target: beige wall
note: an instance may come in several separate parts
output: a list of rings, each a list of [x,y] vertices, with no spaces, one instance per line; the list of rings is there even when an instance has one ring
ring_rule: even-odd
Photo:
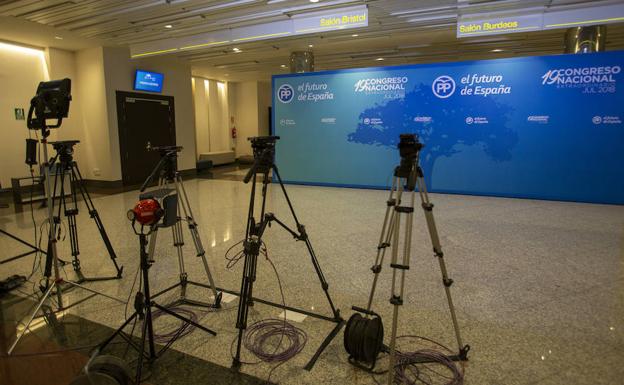
[[[246,138],[261,135],[269,135],[270,129],[268,123],[268,108],[271,104],[271,85],[267,82],[248,81],[248,82],[229,83],[231,88],[230,95],[231,116],[234,116],[238,135],[235,141],[236,151],[236,157],[248,155],[252,155],[252,151],[250,143]]]
[[[209,117],[207,87],[207,80],[200,78],[193,78],[192,83],[195,119],[196,125],[196,146],[197,154],[206,153],[210,152],[210,138]]]
[[[106,105],[106,96],[103,49],[100,47],[78,51],[76,55],[76,77],[73,82],[74,103],[79,103],[81,116],[80,120],[82,136],[76,138],[82,142],[76,152],[81,155],[78,159],[84,161],[80,165],[84,178],[88,179],[113,181],[121,179],[121,175],[118,164],[114,162],[113,151],[110,144],[108,117]]]
[[[176,132],[176,144],[184,147],[179,159],[178,166],[182,170],[195,168],[196,157],[195,152],[195,118],[193,104],[190,66],[186,63],[175,58],[163,57],[131,61],[128,48],[116,48],[106,47],[103,49],[104,55],[104,64],[109,132],[112,159],[121,179],[121,173],[116,103],[116,91],[133,91],[134,73],[137,68],[163,73],[164,79],[162,95],[174,96]]]
[[[193,89],[196,125],[196,136],[197,156],[203,153],[230,151],[233,147],[230,130],[229,119],[230,114],[229,95],[228,95],[230,88],[227,83],[214,80],[195,77],[193,80]]]
[[[252,151],[250,143],[246,138],[258,135],[259,131],[258,110],[258,82],[252,81],[236,83],[234,100],[235,108],[235,120],[237,131],[237,137],[235,142],[236,148],[236,157],[248,155],[252,155]]]
[[[18,133],[6,136],[6,140],[0,141],[0,181],[4,188],[9,187],[11,176],[26,176],[29,170],[24,163],[24,140],[29,134],[24,121],[15,121],[13,113],[13,107],[23,107],[26,111],[39,81],[68,77],[72,79],[72,101],[69,116],[58,131],[58,140],[74,139],[80,140],[75,156],[86,179],[109,181],[118,181],[122,179],[115,91],[132,91],[135,69],[140,68],[165,73],[163,95],[173,96],[175,101],[176,125],[176,142],[185,148],[180,157],[179,166],[181,170],[194,168],[198,152],[209,151],[223,151],[236,147],[236,157],[253,154],[247,137],[269,134],[268,107],[271,103],[270,84],[266,82],[223,83],[220,87],[216,81],[203,82],[200,91],[197,83],[192,87],[190,64],[175,58],[165,57],[130,60],[127,48],[99,47],[72,52],[51,48],[42,53],[28,51],[28,54],[0,49],[0,84],[11,92],[0,93],[0,126],[5,132]],[[230,117],[234,117],[234,125],[237,129],[237,139],[230,139],[231,124]],[[198,127],[212,127],[204,131],[196,130],[196,119]],[[50,140],[56,140],[57,132],[53,131]]]
[[[0,140],[0,182],[3,188],[10,187],[10,177],[23,177],[29,175],[29,167],[24,163],[25,157],[25,140],[29,135],[25,120],[15,120],[14,108],[23,108],[27,115],[31,97],[35,94],[39,81],[48,80],[46,70],[44,53],[40,51],[15,49],[0,43],[0,83],[1,87],[0,96],[0,129],[2,133],[2,140]],[[49,140],[55,139],[53,134]],[[31,131],[33,138],[35,133]]]

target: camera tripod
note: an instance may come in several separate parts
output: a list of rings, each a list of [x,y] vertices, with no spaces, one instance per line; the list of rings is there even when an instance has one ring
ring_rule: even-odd
[[[79,304],[89,299],[95,295],[101,295],[121,303],[126,303],[119,299],[86,287],[77,282],[65,280],[60,276],[59,267],[60,263],[57,252],[57,240],[55,236],[60,220],[54,216],[53,195],[50,179],[50,164],[47,147],[47,138],[50,133],[50,128],[57,128],[61,126],[62,119],[67,116],[71,98],[70,91],[71,85],[70,78],[56,81],[41,82],[38,87],[36,96],[32,98],[27,121],[27,125],[29,129],[41,130],[41,136],[40,143],[43,148],[44,162],[43,167],[47,193],[47,205],[49,229],[48,236],[48,244],[45,273],[46,281],[45,291],[35,308],[28,321],[7,352],[10,355],[29,328],[36,316],[55,289],[56,298],[59,311],[66,310]],[[64,289],[63,284],[82,289],[92,294],[68,306],[64,305],[62,293]],[[48,125],[45,119],[57,119],[56,125]],[[119,278],[122,270],[118,269]]]
[[[423,146],[414,135],[401,135],[401,141],[399,145],[401,156],[401,163],[395,169],[392,187],[390,192],[374,265],[371,269],[374,274],[372,286],[366,309],[356,307],[352,308],[366,316],[379,316],[371,310],[379,275],[381,271],[387,248],[391,248],[392,285],[390,302],[393,306],[393,315],[389,348],[388,385],[394,384],[394,366],[396,359],[396,344],[399,309],[403,302],[406,271],[410,268],[411,247],[415,196],[417,189],[420,198],[433,248],[434,255],[438,260],[442,276],[442,280],[448,304],[459,351],[457,355],[448,357],[453,360],[467,360],[467,356],[470,346],[463,344],[450,290],[453,280],[449,278],[432,210],[434,206],[429,199],[422,169],[418,163],[420,150]],[[403,193],[409,193],[409,204],[403,205]],[[400,242],[402,217],[405,225],[402,243]],[[401,259],[399,256],[401,245],[402,249]]]
[[[143,292],[137,292],[135,299],[135,312],[109,337],[99,345],[93,353],[92,358],[98,355],[117,336],[121,337],[139,353],[134,384],[140,384],[144,358],[150,363],[159,358],[179,337],[186,327],[181,327],[167,343],[157,353],[154,338],[152,308],[155,308],[164,313],[172,316],[186,323],[185,326],[191,325],[214,336],[215,332],[157,303],[153,299],[156,295],[152,296],[150,292],[149,277],[149,269],[154,262],[153,256],[159,227],[175,226],[180,221],[175,218],[169,224],[166,217],[164,223],[151,225],[148,233],[143,233],[143,226],[138,234],[140,246],[140,265],[143,288]],[[127,336],[123,334],[123,329],[134,321],[136,326],[136,320],[142,320],[141,338],[139,344],[132,340],[132,333]],[[147,238],[149,234],[149,243]],[[149,252],[147,249],[149,244]]]
[[[173,243],[177,250],[179,270],[179,282],[157,293],[154,298],[178,287],[181,289],[180,296],[172,305],[186,304],[195,306],[219,308],[222,295],[217,289],[206,257],[206,253],[203,246],[183,182],[177,167],[177,154],[183,147],[165,146],[163,147],[150,147],[150,150],[160,151],[161,159],[141,187],[140,191],[143,193],[152,180],[158,175],[158,183],[159,189],[169,189],[173,184],[173,189],[179,198],[177,202],[177,211],[184,215],[184,217],[177,216],[175,222],[172,227]],[[209,285],[189,280],[185,267],[183,251],[184,242],[182,226],[183,219],[187,222],[196,251],[196,256],[201,258]],[[209,289],[215,298],[212,304],[187,298],[186,292],[188,284]],[[144,199],[149,192],[142,195],[140,199]]]
[[[311,370],[319,356],[344,325],[344,321],[335,307],[328,290],[329,286],[324,276],[304,226],[299,221],[281,179],[277,168],[274,163],[274,148],[275,142],[279,137],[270,136],[250,138],[254,153],[255,163],[244,178],[245,183],[252,181],[250,201],[244,245],[244,265],[240,293],[232,292],[239,295],[239,300],[236,326],[239,330],[237,344],[236,354],[233,360],[232,368],[239,368],[241,364],[240,358],[243,335],[246,328],[249,308],[255,301],[275,307],[304,314],[319,319],[336,323],[336,325],[322,343],[314,355],[305,367],[306,370]],[[332,317],[327,316],[259,299],[253,297],[253,284],[256,279],[257,261],[262,243],[262,238],[267,227],[275,222],[293,236],[295,240],[304,242],[321,285],[332,311]],[[271,170],[278,181],[296,225],[296,231],[280,220],[272,213],[265,212],[266,202],[266,193],[270,178],[269,174]],[[258,174],[262,176],[262,199],[260,215],[260,222],[256,222],[254,209],[256,189]]]
[[[87,190],[76,161],[73,158],[73,147],[80,141],[78,140],[64,141],[51,142],[57,153],[49,163],[56,166],[57,171],[54,176],[53,190],[49,192],[52,196],[52,212],[56,200],[59,200],[58,209],[53,221],[57,227],[60,223],[61,213],[67,217],[72,259],[71,264],[78,278],[77,283],[117,279],[121,278],[123,270],[116,262],[117,257],[102,222]],[[116,271],[116,275],[109,277],[85,277],[82,272],[79,256],[78,228],[76,218],[79,213],[78,204],[78,192],[79,192],[90,216],[94,221]],[[52,260],[48,251],[44,273],[46,277],[50,277]],[[67,177],[70,185],[69,203],[65,190],[65,183]],[[57,185],[60,190],[57,194]]]

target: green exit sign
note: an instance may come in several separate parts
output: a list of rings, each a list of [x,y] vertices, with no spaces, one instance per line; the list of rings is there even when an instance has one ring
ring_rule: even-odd
[[[14,108],[15,119],[18,120],[25,120],[24,108]]]

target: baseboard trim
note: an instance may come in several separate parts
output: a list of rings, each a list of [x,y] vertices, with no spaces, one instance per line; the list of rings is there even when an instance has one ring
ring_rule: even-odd
[[[180,170],[179,172],[182,177],[193,177],[197,175],[197,169],[195,168],[190,168],[192,169]]]
[[[109,181],[103,180],[97,180],[85,179],[84,182],[87,188],[108,189],[118,189],[124,186],[122,180]]]

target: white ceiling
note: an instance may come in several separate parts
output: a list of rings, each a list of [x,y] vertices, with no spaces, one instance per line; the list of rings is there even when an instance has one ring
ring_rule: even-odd
[[[29,44],[75,49],[98,45],[125,46],[135,43],[187,36],[227,28],[288,19],[291,15],[332,8],[361,4],[369,5],[369,26],[365,28],[329,32],[252,42],[236,45],[242,52],[236,53],[233,45],[216,47],[177,54],[181,58],[191,61],[194,74],[211,78],[230,80],[268,78],[270,74],[287,72],[288,56],[294,50],[313,50],[317,69],[327,69],[483,58],[522,55],[561,53],[563,49],[563,30],[512,34],[457,40],[455,26],[459,14],[482,13],[504,10],[592,5],[617,1],[547,0],[323,0],[313,3],[308,0],[168,0],[0,0],[0,39],[17,41]],[[624,25],[610,25],[608,29],[608,49],[624,49]]]

